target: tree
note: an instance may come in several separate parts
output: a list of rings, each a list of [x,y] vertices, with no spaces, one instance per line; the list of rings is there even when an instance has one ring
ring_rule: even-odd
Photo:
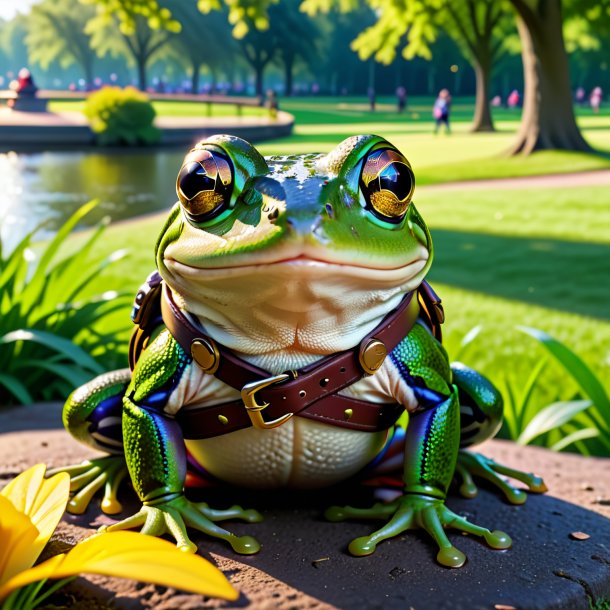
[[[563,35],[562,0],[508,0],[518,15],[517,24],[521,42],[525,85],[523,117],[516,143],[510,150],[510,154],[529,154],[535,150],[554,149],[585,151],[592,150],[583,137],[577,125],[573,108],[567,56]],[[409,24],[410,52],[425,49],[434,36],[434,25],[427,10],[434,0],[366,0],[378,9],[379,21],[386,24],[384,47],[397,46],[406,30],[405,23]],[[564,0],[571,10],[576,13],[598,5],[605,12],[610,5],[610,0]],[[309,10],[325,8],[338,2],[348,9],[353,8],[356,0],[304,0],[304,6]],[[453,4],[462,5],[470,0],[454,0]]]
[[[58,61],[62,68],[66,68],[73,64],[77,64],[82,69],[86,84],[91,85],[93,78],[93,66],[95,55],[90,46],[90,36],[84,31],[87,21],[92,18],[95,12],[91,7],[84,6],[77,0],[44,0],[39,4],[33,6],[28,21],[28,33],[26,37],[30,60],[38,63],[45,71],[53,61]]]
[[[278,50],[279,61],[283,65],[284,75],[285,95],[290,96],[293,92],[293,75],[296,62],[300,60],[310,64],[314,63],[318,56],[316,46],[316,40],[319,36],[319,31],[315,23],[299,11],[300,0],[283,0],[280,4],[270,7],[270,27],[277,31],[275,33]]]
[[[271,31],[263,31],[256,28],[249,28],[244,37],[239,42],[243,56],[254,71],[255,75],[255,94],[262,97],[264,90],[264,71],[271,61],[275,58],[279,51],[276,35]]]
[[[0,45],[5,55],[9,71],[16,75],[19,70],[23,67],[27,67],[29,62],[28,50],[25,41],[27,33],[27,17],[19,13],[15,18],[5,23],[1,33]]]
[[[509,0],[518,14],[517,24],[522,46],[522,57],[525,83],[523,112],[521,124],[515,143],[509,152],[513,154],[528,154],[534,151],[544,149],[556,149],[582,151],[592,150],[583,137],[577,125],[573,108],[572,95],[567,56],[563,35],[563,20],[561,0]]]
[[[508,6],[501,0],[429,0],[425,2],[416,2],[412,0],[393,0],[385,3],[377,15],[377,22],[358,35],[353,46],[363,60],[373,55],[381,63],[389,63],[394,60],[396,49],[406,39],[403,55],[409,60],[417,55],[431,59],[430,45],[436,40],[438,29],[445,31],[458,45],[475,70],[476,78],[476,101],[472,131],[494,131],[490,106],[490,83],[493,65],[501,53],[503,36],[507,27]],[[308,0],[304,6],[311,12],[327,5],[326,0]]]
[[[196,94],[199,90],[199,78],[202,65],[206,66],[212,71],[218,68],[228,68],[235,58],[238,48],[236,41],[232,36],[225,13],[219,11],[205,15],[200,12],[194,2],[184,2],[184,0],[164,0],[163,5],[171,11],[172,16],[181,26],[180,32],[175,35],[169,43],[179,59],[188,63],[191,71],[191,91]]]
[[[86,27],[87,34],[91,35],[91,45],[99,56],[122,54],[136,66],[137,71],[138,85],[141,90],[147,90],[147,67],[163,46],[167,44],[174,34],[166,29],[153,29],[150,24],[150,19],[142,14],[137,12],[132,13],[127,21],[120,21],[120,17],[101,12],[89,21]],[[173,21],[171,26],[174,31],[180,27]]]
[[[476,78],[476,100],[472,131],[477,132],[494,131],[490,103],[490,84],[493,67],[503,52],[503,39],[509,26],[507,18],[508,14],[505,3],[497,0],[469,0],[459,3],[448,0],[441,0],[439,24],[459,45],[475,70]]]

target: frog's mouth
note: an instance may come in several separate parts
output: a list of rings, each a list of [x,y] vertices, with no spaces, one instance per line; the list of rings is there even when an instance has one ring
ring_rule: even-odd
[[[198,283],[209,281],[262,275],[271,276],[287,276],[294,275],[304,278],[343,276],[363,279],[369,282],[395,285],[415,279],[427,266],[429,258],[428,251],[423,247],[417,257],[410,262],[397,266],[373,266],[355,261],[348,262],[331,258],[324,258],[310,254],[301,253],[261,259],[249,257],[238,263],[226,265],[201,266],[169,257],[164,257],[164,265],[170,274]]]

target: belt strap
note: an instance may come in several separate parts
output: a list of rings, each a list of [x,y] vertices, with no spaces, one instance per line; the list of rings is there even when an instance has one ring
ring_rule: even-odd
[[[326,357],[297,371],[274,375],[240,358],[232,351],[217,343],[189,320],[175,303],[169,288],[165,286],[161,300],[161,309],[164,323],[175,339],[203,370],[241,392],[243,399],[216,405],[180,410],[175,418],[181,423],[186,439],[200,439],[230,432],[253,425],[260,428],[276,427],[294,415],[326,422],[343,427],[368,431],[384,430],[392,426],[403,410],[402,405],[373,403],[339,395],[337,392],[379,369],[384,359],[408,333],[417,319],[419,306],[413,292],[406,295],[397,308],[385,317],[383,321],[354,348]]]

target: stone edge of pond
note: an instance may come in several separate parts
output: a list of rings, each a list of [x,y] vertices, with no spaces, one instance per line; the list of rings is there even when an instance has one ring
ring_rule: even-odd
[[[195,117],[191,120],[185,117],[159,117],[157,125],[161,132],[161,139],[158,145],[142,147],[101,147],[97,145],[93,133],[81,116],[74,113],[51,115],[51,113],[20,113],[19,119],[11,120],[11,115],[5,112],[0,113],[0,152],[30,152],[83,149],[103,151],[141,149],[152,150],[160,148],[180,147],[189,146],[202,139],[218,133],[224,133],[242,138],[251,142],[287,137],[291,134],[294,124],[294,116],[286,112],[279,111],[276,119],[265,117],[237,117],[233,120],[228,117]]]

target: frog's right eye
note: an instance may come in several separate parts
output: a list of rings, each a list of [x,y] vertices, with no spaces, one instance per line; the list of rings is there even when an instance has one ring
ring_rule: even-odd
[[[199,149],[191,151],[186,157],[177,178],[176,189],[180,203],[188,218],[194,222],[203,222],[211,219],[219,215],[230,206],[233,187],[233,168],[230,158],[224,154],[217,151]]]

